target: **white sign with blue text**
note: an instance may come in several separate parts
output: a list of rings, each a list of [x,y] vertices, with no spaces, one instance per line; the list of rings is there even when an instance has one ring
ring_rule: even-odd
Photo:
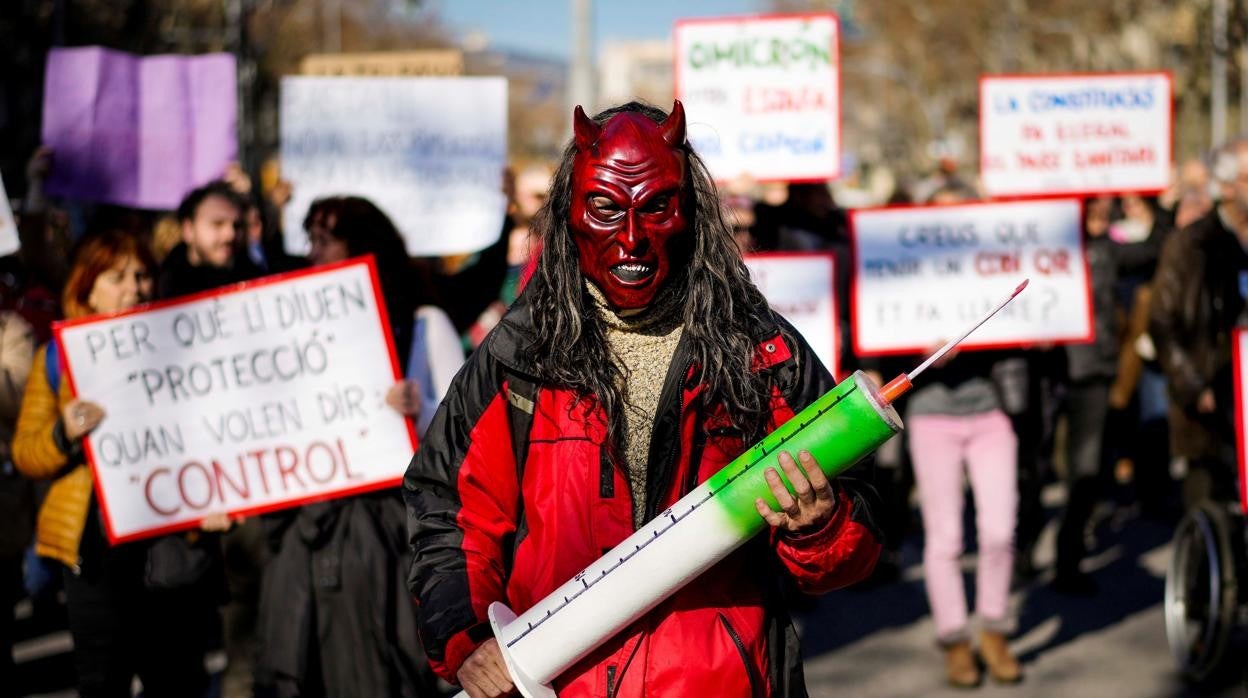
[[[980,125],[982,183],[986,194],[994,197],[1160,191],[1169,185],[1172,156],[1172,80],[1168,73],[1125,73],[1115,74],[1008,76],[984,76],[980,84]]]
[[[397,225],[412,256],[439,256],[476,252],[499,240],[507,203],[501,186],[507,151],[507,82],[499,77],[449,78],[365,77],[287,77],[282,80],[281,109],[281,162],[283,176],[293,184],[293,198],[285,210],[285,248],[299,255],[309,250],[303,221],[311,204],[321,197],[351,195],[370,199]]]

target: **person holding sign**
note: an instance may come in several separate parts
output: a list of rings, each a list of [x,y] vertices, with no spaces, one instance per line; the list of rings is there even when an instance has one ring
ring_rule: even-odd
[[[1008,607],[1014,558],[1013,541],[1017,518],[1017,438],[992,377],[994,355],[982,353],[963,358],[950,365],[956,349],[934,365],[925,385],[915,390],[907,401],[905,418],[924,531],[925,587],[936,628],[937,638],[945,653],[946,677],[951,686],[966,688],[980,684],[981,676],[972,649],[960,558],[963,551],[964,473],[974,493],[979,554],[976,581],[976,611],[983,624],[979,652],[991,675],[1003,684],[1021,680],[1021,668],[1008,649],[1007,635],[1015,626]],[[950,204],[969,199],[969,192],[953,186],[933,193],[931,204]]]
[[[386,395],[386,403],[396,411],[416,422],[418,434],[423,434],[454,375],[464,363],[464,352],[459,336],[447,313],[434,303],[433,272],[426,262],[411,260],[407,255],[397,227],[372,201],[357,197],[342,196],[319,199],[312,204],[305,222],[310,244],[309,259],[313,265],[322,265],[370,254],[376,259],[391,329],[406,378],[396,383]]]
[[[260,600],[260,654],[256,683],[280,696],[339,695],[417,697],[437,695],[436,684],[415,635],[416,608],[403,583],[409,563],[403,502],[394,488],[309,504],[264,517],[270,557],[264,571]],[[458,338],[445,315],[440,317],[452,350],[427,350],[426,318],[438,316],[435,308],[416,309],[420,294],[402,238],[391,220],[370,201],[357,197],[329,197],[313,202],[305,222],[310,244],[309,261],[316,267],[370,254],[375,258],[383,298],[402,364],[411,367],[413,359],[424,368],[419,381],[402,380],[391,387],[384,399],[391,409],[417,422],[442,396],[424,397],[436,384],[431,375],[456,371],[463,360]],[[365,357],[361,361],[386,361],[386,356]]]
[[[148,696],[200,696],[209,685],[202,658],[218,621],[216,617],[223,581],[213,553],[202,555],[210,566],[192,579],[157,578],[149,553],[167,540],[182,539],[189,550],[218,543],[213,536],[204,541],[198,532],[109,547],[103,532],[98,501],[93,492],[93,476],[83,457],[83,438],[103,421],[104,410],[87,396],[75,398],[64,380],[55,348],[47,344],[37,352],[27,384],[12,449],[13,462],[26,477],[53,480],[37,518],[37,554],[62,562],[80,696],[129,696],[132,679],[137,673]],[[120,232],[107,232],[83,239],[62,297],[67,319],[126,310],[151,298],[155,265],[145,244],[134,237]],[[210,516],[203,521],[203,530],[222,530],[230,526],[226,516]]]
[[[578,106],[573,136],[534,227],[545,242],[536,272],[516,303],[456,377],[406,475],[404,486],[414,558],[409,586],[420,601],[422,638],[436,671],[475,697],[505,695],[514,686],[485,616],[490,602],[504,602],[521,614],[769,433],[833,387],[833,380],[798,333],[774,312],[750,280],[710,177],[686,139],[684,110],[678,101],[671,114],[633,102],[588,118]],[[772,494],[741,515],[763,518],[772,528],[681,589],[553,682],[560,696],[631,695],[805,695],[798,639],[785,611],[783,588],[786,577],[810,594],[856,583],[872,571],[881,546],[870,516],[875,492],[847,476],[829,482],[808,452],[779,456],[791,493],[774,467],[765,472]]]

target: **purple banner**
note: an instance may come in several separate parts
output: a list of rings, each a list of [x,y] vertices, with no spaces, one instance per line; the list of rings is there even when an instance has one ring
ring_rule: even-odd
[[[141,57],[97,47],[52,49],[47,62],[42,127],[43,144],[53,149],[54,165],[46,186],[47,194],[82,200],[104,202],[144,209],[174,209],[189,190],[220,176],[228,163],[236,158],[236,76],[234,56],[227,54]]]

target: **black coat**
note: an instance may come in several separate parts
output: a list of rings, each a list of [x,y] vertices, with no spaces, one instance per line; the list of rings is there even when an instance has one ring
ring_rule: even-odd
[[[415,604],[404,583],[412,554],[408,551],[405,507],[397,491],[386,491],[308,505],[264,517],[272,555],[263,575],[258,633],[261,647],[257,670],[257,686],[277,688],[277,695],[378,696],[413,698],[440,695],[418,638]]]
[[[204,265],[194,266],[188,260],[186,243],[179,243],[170,252],[160,266],[157,278],[156,293],[158,298],[171,298],[214,289],[235,283],[255,279],[263,274],[245,255],[235,255],[233,265],[224,269]]]
[[[1171,421],[1172,446],[1176,454],[1190,458],[1219,457],[1226,445],[1233,442],[1232,414],[1231,331],[1242,322],[1246,305],[1240,285],[1248,280],[1248,256],[1236,235],[1224,225],[1216,209],[1184,229],[1168,237],[1159,262],[1151,301],[1149,330],[1166,377],[1172,402]],[[1214,390],[1218,409],[1212,414],[1200,414],[1195,407],[1200,394],[1209,387]]]
[[[20,558],[31,542],[34,531],[36,504],[35,486],[32,481],[20,475],[6,463],[0,465],[0,560],[16,558]]]
[[[1068,378],[1073,381],[1081,381],[1097,379],[1111,379],[1116,375],[1119,349],[1115,293],[1121,259],[1122,246],[1105,236],[1087,238],[1086,251],[1090,280],[1094,337],[1092,342],[1066,345],[1066,353]]]

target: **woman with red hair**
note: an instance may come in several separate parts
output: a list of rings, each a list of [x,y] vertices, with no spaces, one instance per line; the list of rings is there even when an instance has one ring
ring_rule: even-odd
[[[83,456],[82,441],[106,417],[103,408],[88,399],[75,398],[62,376],[56,350],[50,342],[37,352],[26,387],[12,448],[13,464],[27,477],[52,481],[37,518],[36,553],[62,563],[80,696],[130,696],[133,677],[139,675],[146,696],[201,696],[209,683],[202,663],[207,639],[217,626],[216,607],[222,586],[215,538],[193,533],[109,547],[103,532],[91,472]],[[135,237],[115,230],[85,238],[78,248],[62,297],[64,315],[70,319],[123,311],[151,299],[155,263],[146,244]],[[207,569],[175,581],[151,553],[173,547],[182,562],[208,562]],[[224,515],[205,520],[203,530],[222,530],[230,524]]]

